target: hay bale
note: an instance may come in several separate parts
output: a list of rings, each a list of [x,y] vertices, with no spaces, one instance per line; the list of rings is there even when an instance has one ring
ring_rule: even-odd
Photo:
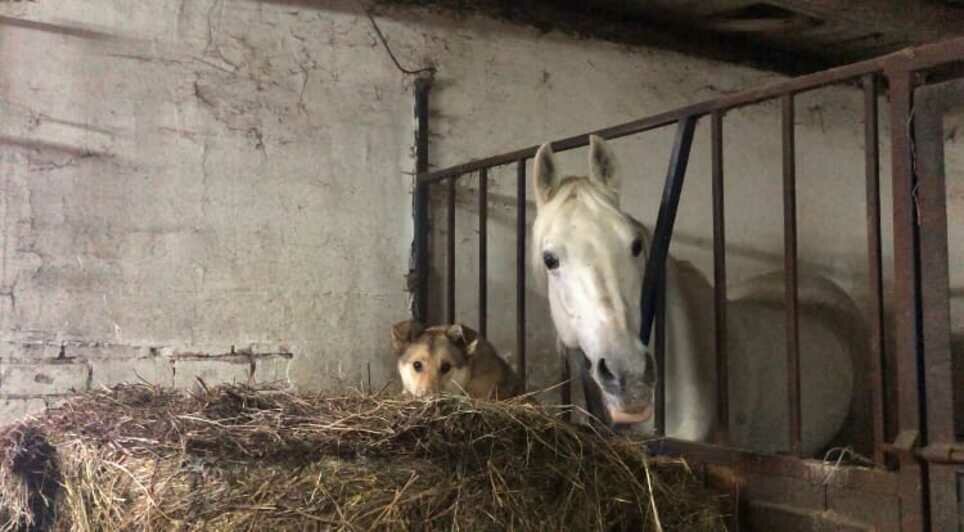
[[[59,530],[177,529],[182,530],[452,530],[721,530],[720,500],[705,491],[681,461],[647,458],[636,442],[599,434],[561,421],[562,411],[517,401],[497,403],[452,397],[421,401],[374,395],[294,394],[280,389],[221,386],[192,395],[146,385],[125,385],[81,395],[35,419],[6,429],[0,436],[0,530],[54,529]]]

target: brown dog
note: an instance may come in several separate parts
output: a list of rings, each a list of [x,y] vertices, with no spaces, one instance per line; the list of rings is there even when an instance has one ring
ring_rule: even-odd
[[[442,392],[465,393],[474,398],[495,399],[505,399],[521,394],[521,387],[513,371],[497,354],[493,346],[472,329],[460,324],[436,326],[426,328],[421,324],[410,320],[394,324],[392,331],[393,347],[398,360],[398,368],[405,391],[417,398]]]

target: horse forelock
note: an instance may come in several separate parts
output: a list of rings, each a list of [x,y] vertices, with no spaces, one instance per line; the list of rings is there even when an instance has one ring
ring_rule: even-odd
[[[603,184],[584,176],[571,176],[563,179],[553,189],[546,203],[539,207],[532,231],[531,264],[537,280],[541,283],[545,282],[545,268],[542,256],[543,242],[550,228],[564,215],[571,216],[575,214],[590,217],[614,216],[625,220],[634,230],[644,235],[644,240],[648,240],[645,234],[642,224],[619,209],[617,192]]]

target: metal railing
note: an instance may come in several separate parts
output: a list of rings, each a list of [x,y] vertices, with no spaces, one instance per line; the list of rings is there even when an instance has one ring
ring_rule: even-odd
[[[924,337],[924,323],[948,304],[947,282],[946,216],[943,194],[917,194],[928,187],[915,173],[912,142],[913,94],[922,72],[964,61],[964,38],[958,38],[775,83],[552,142],[553,151],[559,152],[587,146],[591,134],[613,139],[642,133],[677,124],[677,134],[651,249],[642,305],[655,308],[654,352],[660,370],[664,356],[662,305],[664,288],[662,273],[696,121],[709,115],[711,127],[714,294],[716,367],[720,384],[718,395],[719,442],[727,442],[729,409],[726,301],[724,134],[725,112],[778,98],[782,105],[783,193],[787,380],[789,417],[787,429],[793,455],[800,454],[801,418],[797,263],[796,146],[794,132],[794,103],[796,95],[834,84],[860,83],[864,92],[865,164],[870,301],[865,313],[870,324],[867,385],[871,389],[874,461],[884,465],[886,453],[895,454],[900,464],[902,529],[921,530],[928,525],[927,496],[920,463],[960,463],[962,449],[952,441],[927,441],[926,397],[950,397],[949,378],[924,388],[921,372],[924,360],[950,356],[928,350],[941,349],[940,342]],[[483,335],[487,329],[487,216],[488,170],[513,163],[517,168],[516,289],[516,332],[518,360],[523,383],[526,375],[525,309],[526,161],[535,156],[538,145],[434,171],[427,171],[428,83],[422,80],[416,87],[417,148],[419,160],[415,199],[415,315],[424,317],[426,312],[428,269],[428,188],[444,181],[448,186],[447,217],[446,314],[450,321],[455,318],[455,180],[477,172],[479,180],[479,328]],[[894,305],[896,312],[896,438],[889,443],[885,434],[884,325],[879,159],[878,95],[882,81],[889,85],[893,189]],[[944,286],[928,280],[928,266],[944,260]],[[657,390],[657,430],[662,430],[664,421],[662,387]],[[947,320],[927,330],[930,337],[949,336]],[[936,230],[944,229],[936,238],[920,238],[933,219]],[[950,489],[954,486],[931,486],[930,491]]]

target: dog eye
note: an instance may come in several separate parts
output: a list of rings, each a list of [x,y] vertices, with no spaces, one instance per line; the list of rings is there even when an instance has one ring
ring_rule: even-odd
[[[423,367],[422,363],[419,361],[417,361],[413,363],[413,367],[416,372],[421,372],[421,371]]]
[[[642,240],[638,238],[633,241],[631,250],[634,257],[638,257],[642,251]]]
[[[440,371],[442,374],[446,374],[451,369],[451,365],[447,362],[443,362],[440,367]]]
[[[557,256],[550,252],[543,252],[543,260],[545,265],[547,269],[552,270],[556,269],[559,265],[559,260]]]

